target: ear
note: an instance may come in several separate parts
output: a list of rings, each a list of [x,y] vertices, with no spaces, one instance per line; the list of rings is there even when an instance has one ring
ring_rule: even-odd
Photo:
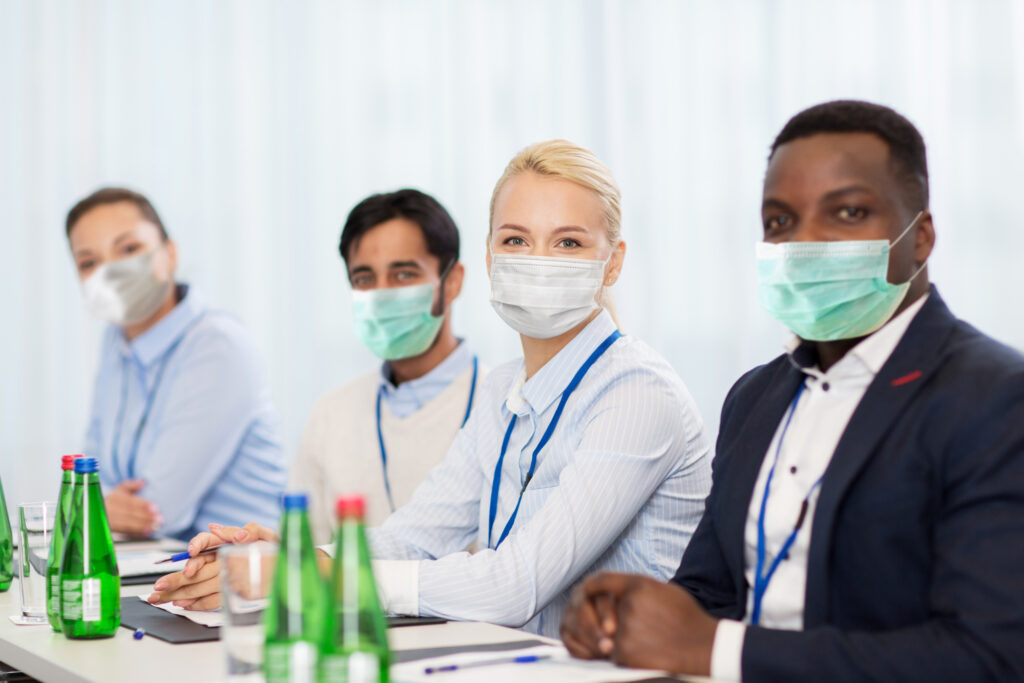
[[[933,222],[933,217],[929,210],[926,210],[914,232],[914,257],[915,263],[919,265],[926,262],[934,248],[936,237]]]
[[[168,239],[164,246],[167,251],[170,271],[172,275],[177,272],[178,262],[178,257],[176,244],[173,240]]]
[[[613,286],[619,277],[623,264],[626,251],[626,243],[620,240],[614,247],[607,266],[603,283],[605,287]]]
[[[486,270],[489,278],[490,277],[492,261],[491,246],[491,236],[492,235],[488,234],[486,241],[487,246],[485,254],[485,258]]]
[[[465,272],[464,266],[460,262],[456,262],[450,269],[446,277],[444,287],[444,310],[448,311],[456,298],[460,295],[463,284]]]

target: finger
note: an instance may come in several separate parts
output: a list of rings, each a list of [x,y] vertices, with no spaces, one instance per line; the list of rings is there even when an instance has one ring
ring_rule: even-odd
[[[145,487],[146,483],[144,480],[138,479],[129,479],[121,482],[118,486],[121,490],[126,491],[133,494],[139,491]]]
[[[195,600],[187,609],[192,610],[209,610],[218,609],[221,605],[221,596],[219,592]]]
[[[176,603],[179,601],[192,598],[201,598],[219,592],[219,581],[217,577],[192,583],[183,586],[172,591],[165,591],[163,597]]]
[[[189,540],[187,548],[191,556],[196,557],[202,551],[209,548],[217,547],[224,544],[225,540],[213,533],[207,532],[201,532]]]
[[[190,605],[196,602],[196,599],[185,599],[181,600],[175,600],[172,604],[177,607],[188,609]]]
[[[575,655],[584,658],[592,658],[601,657],[607,654],[600,649],[600,641],[606,637],[600,627],[598,616],[592,601],[583,598],[583,591],[578,585],[573,591],[571,604],[564,614],[560,630],[560,634],[564,640],[572,640],[578,652],[585,653],[585,657],[581,654]]]
[[[613,637],[615,633],[617,625],[617,618],[615,604],[615,600],[608,594],[603,593],[593,596],[592,603],[594,608],[596,621],[603,636]]]
[[[615,598],[619,597],[629,590],[636,581],[637,577],[630,574],[607,572],[600,572],[589,577],[582,583],[582,591],[589,600],[599,594],[607,594]]]
[[[235,542],[235,536],[242,530],[240,527],[232,526],[224,526],[211,523],[209,525],[210,533],[218,538],[220,543],[231,543]]]
[[[277,534],[272,530],[262,526],[254,522],[250,522],[234,535],[235,542],[269,541],[274,541],[278,540]]]
[[[209,553],[189,559],[182,570],[183,575],[188,579],[193,579],[205,568],[212,565],[217,565],[218,559],[216,553]]]
[[[581,641],[576,638],[571,632],[564,632],[561,634],[563,643],[572,656],[581,659],[595,659],[600,657],[599,653],[593,650]]]

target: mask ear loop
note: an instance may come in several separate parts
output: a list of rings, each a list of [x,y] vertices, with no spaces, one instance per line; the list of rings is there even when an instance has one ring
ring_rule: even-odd
[[[900,235],[895,240],[890,243],[890,249],[903,239],[917,223],[924,214],[925,214],[926,210],[920,210]],[[912,274],[905,282],[908,283],[912,282],[924,269],[927,266],[928,260],[927,258]]]
[[[453,257],[449,263],[440,274],[440,282],[438,286],[438,299],[436,304],[432,307],[431,314],[435,317],[441,317],[444,313],[444,289],[446,278],[449,273],[457,261],[457,257]]]

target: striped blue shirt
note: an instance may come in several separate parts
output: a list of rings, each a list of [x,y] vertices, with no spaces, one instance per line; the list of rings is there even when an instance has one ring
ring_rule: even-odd
[[[279,497],[287,479],[287,469],[265,372],[250,335],[231,315],[208,309],[194,291],[182,285],[183,298],[170,313],[129,343],[119,327],[111,325],[103,338],[85,454],[99,459],[101,484],[108,490],[127,478],[147,481],[139,496],[157,505],[164,520],[156,535],[187,539],[206,529],[209,522],[240,526],[252,520],[276,529],[280,510]]]
[[[551,439],[539,454],[535,474],[524,494],[513,530],[497,550],[488,548],[488,518],[492,482],[501,444],[513,414],[518,415],[503,464],[493,539],[495,544],[517,503],[534,449],[553,416],[562,392],[589,355],[616,329],[611,317],[604,311],[527,381],[522,359],[500,366],[486,378],[470,419],[443,460],[415,492],[410,501],[369,534],[376,559],[418,560],[418,613],[514,626],[555,637],[572,587],[588,573],[599,570],[635,572],[666,580],[672,575],[701,516],[711,483],[709,443],[694,401],[671,366],[644,343],[628,335],[618,340],[597,361],[568,400]],[[474,540],[479,548],[474,554],[463,552]]]

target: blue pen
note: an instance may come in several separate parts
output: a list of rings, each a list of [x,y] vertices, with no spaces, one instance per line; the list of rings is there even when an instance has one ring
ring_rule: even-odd
[[[184,551],[175,554],[165,559],[156,562],[153,564],[159,564],[175,562],[188,559],[191,557],[189,551]],[[201,551],[196,555],[208,554],[206,553],[214,552],[220,547],[218,546],[210,548],[208,548]]]
[[[530,663],[543,660],[550,659],[552,655],[545,655],[526,655],[473,662],[461,665],[450,665],[435,667],[428,667],[424,669],[424,674],[432,674],[448,672],[472,668],[483,667],[505,664],[511,664]]]

